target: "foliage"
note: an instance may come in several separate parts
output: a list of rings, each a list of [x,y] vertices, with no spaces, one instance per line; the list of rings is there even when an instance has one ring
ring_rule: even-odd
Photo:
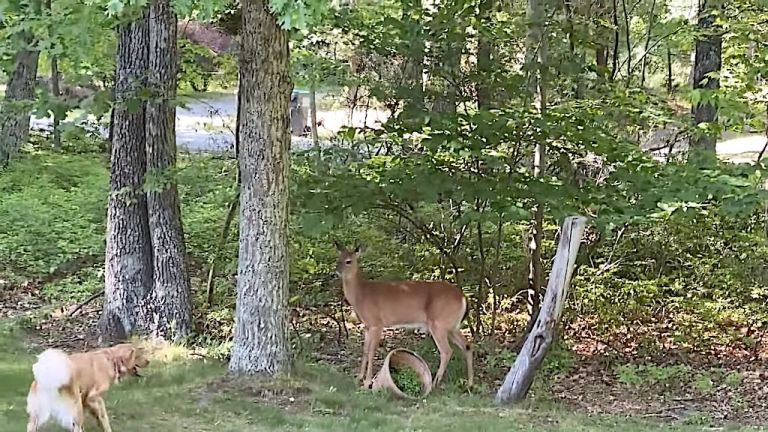
[[[392,377],[395,384],[402,392],[409,396],[416,397],[420,396],[423,393],[421,381],[416,371],[411,368],[405,367],[393,368],[391,372]]]

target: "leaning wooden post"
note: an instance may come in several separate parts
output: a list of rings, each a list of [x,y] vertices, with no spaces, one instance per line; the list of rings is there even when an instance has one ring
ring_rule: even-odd
[[[581,216],[572,216],[565,219],[561,231],[560,239],[544,299],[538,317],[515,362],[507,374],[503,383],[499,389],[495,399],[496,403],[507,402],[518,402],[524,399],[554,339],[555,332],[564,307],[579,247],[586,224],[586,218]]]

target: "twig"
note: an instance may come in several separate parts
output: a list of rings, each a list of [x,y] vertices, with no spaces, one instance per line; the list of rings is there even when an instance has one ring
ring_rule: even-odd
[[[78,305],[68,313],[67,312],[67,317],[72,317],[84,307],[105,294],[104,290],[101,291],[96,293],[92,295]]]

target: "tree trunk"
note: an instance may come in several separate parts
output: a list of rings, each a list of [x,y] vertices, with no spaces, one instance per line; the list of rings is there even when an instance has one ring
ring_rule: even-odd
[[[310,108],[311,134],[314,146],[319,149],[318,121],[317,118],[317,94],[316,81],[313,69],[313,76],[310,83]]]
[[[172,10],[169,0],[155,0],[150,5],[148,80],[153,97],[146,105],[147,200],[150,234],[153,251],[153,288],[146,304],[147,318],[151,319],[146,325],[151,335],[176,341],[188,335],[191,330],[191,309],[190,286],[180,208],[174,172],[176,164],[175,117],[175,103],[177,80],[177,64],[176,17]]]
[[[631,18],[628,11],[627,6],[626,0],[621,0],[622,8],[624,16],[625,32],[625,41],[627,53],[626,66],[627,75],[626,80],[626,84],[628,88],[631,84],[632,72],[632,55],[631,30]]]
[[[667,93],[671,95],[673,91],[673,75],[672,54],[669,45],[667,45],[666,50],[667,75]]]
[[[716,26],[713,13],[723,5],[717,0],[700,0],[698,25],[701,35],[695,44],[695,58],[693,66],[693,89],[703,89],[709,92],[719,89],[719,76],[708,76],[709,74],[719,72],[721,68],[722,38],[722,29]],[[705,100],[692,106],[692,113],[695,124],[716,122],[717,106]],[[700,150],[707,154],[715,155],[716,149],[716,137],[713,133],[703,134],[697,133],[692,137],[691,144],[692,149]]]
[[[287,32],[281,28],[263,0],[243,1],[240,70],[240,149],[239,164],[241,175],[240,202],[240,236],[234,342],[229,368],[233,372],[258,373],[275,373],[288,367],[289,352],[287,332],[288,266],[287,248],[288,236],[288,182],[290,138],[287,118],[291,89]]]
[[[17,41],[19,48],[15,56],[14,67],[6,88],[5,97],[0,106],[0,168],[4,167],[29,138],[30,114],[35,97],[35,85],[38,66],[39,50],[36,49],[34,35],[27,30],[19,34]],[[29,7],[39,13],[40,5],[38,0]]]
[[[493,72],[492,57],[493,47],[491,38],[485,32],[490,31],[491,21],[491,13],[495,6],[495,0],[481,0],[479,7],[479,12],[481,23],[481,30],[478,35],[477,64],[479,75],[479,81],[477,85],[477,103],[479,109],[490,109],[493,103]]]
[[[404,25],[408,32],[406,36],[412,41],[409,51],[406,56],[403,74],[409,97],[406,101],[404,110],[422,111],[424,107],[423,74],[424,68],[424,54],[425,50],[423,32],[423,26],[420,19],[422,12],[422,0],[401,0],[403,19]]]
[[[518,402],[524,399],[554,339],[557,328],[566,300],[578,251],[586,223],[586,218],[579,216],[565,218],[561,231],[561,235],[541,312],[534,325],[532,331],[526,340],[521,351],[507,375],[495,398],[496,402]]]
[[[607,76],[608,67],[608,50],[607,37],[609,32],[609,28],[602,24],[603,20],[607,20],[607,14],[608,10],[605,3],[606,0],[595,0],[593,10],[590,6],[595,17],[598,17],[598,22],[597,27],[593,33],[592,38],[595,44],[595,62],[599,73],[604,76]],[[564,4],[570,3],[570,0],[565,0]]]
[[[652,4],[650,10],[647,22],[647,31],[644,49],[644,53],[642,58],[641,69],[641,79],[640,86],[642,87],[645,85],[647,64],[650,53],[649,52],[651,41],[652,35],[652,31],[655,24],[655,16],[656,0],[652,0]]]
[[[51,92],[56,105],[55,109],[53,111],[53,146],[56,150],[61,148],[61,136],[60,125],[61,119],[59,115],[60,111],[58,107],[61,95],[60,86],[60,77],[58,65],[58,59],[56,55],[51,55],[50,61],[51,75]],[[51,0],[46,0],[46,8],[49,15],[52,15],[52,5]],[[49,26],[49,37],[54,33],[54,29]]]
[[[615,80],[618,70],[619,47],[620,31],[619,23],[618,18],[618,0],[613,0],[612,21],[614,29],[613,36],[612,64],[611,69],[611,80]]]
[[[547,105],[547,95],[545,85],[545,75],[547,55],[547,40],[544,30],[544,22],[546,18],[546,0],[528,0],[526,14],[529,25],[527,36],[527,42],[526,62],[530,71],[528,82],[528,90],[535,100],[535,104],[541,116],[545,116]],[[541,245],[542,245],[543,215],[544,209],[541,203],[535,204],[530,247],[528,303],[531,320],[535,319],[539,309],[539,293],[541,288],[542,274]],[[536,178],[540,177],[545,168],[545,143],[542,139],[536,143],[533,158],[533,176]]]
[[[52,56],[50,61],[51,73],[51,84],[52,94],[57,105],[60,103],[61,92],[60,89],[60,76],[58,66],[58,59],[56,55]],[[53,111],[53,146],[56,150],[61,148],[61,134],[60,125],[61,119],[59,115],[60,111],[58,108]]]
[[[147,68],[149,39],[148,30],[148,13],[146,12],[134,22],[119,25],[118,30],[118,43],[116,65],[114,121],[114,133],[111,153],[110,190],[108,205],[106,242],[105,297],[100,325],[102,336],[108,340],[122,339],[135,332],[144,330],[138,326],[141,321],[139,315],[143,303],[152,286],[152,254],[147,213],[146,197],[143,191],[146,162],[145,133],[145,114],[142,105],[134,99],[136,90],[144,85],[144,75]]]

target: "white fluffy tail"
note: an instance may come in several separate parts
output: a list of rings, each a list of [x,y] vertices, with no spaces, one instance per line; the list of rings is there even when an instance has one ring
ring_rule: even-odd
[[[32,368],[35,380],[39,388],[48,389],[57,389],[67,384],[71,380],[72,370],[70,361],[68,355],[63,351],[56,349],[47,349],[38,356],[38,361],[34,364]]]

